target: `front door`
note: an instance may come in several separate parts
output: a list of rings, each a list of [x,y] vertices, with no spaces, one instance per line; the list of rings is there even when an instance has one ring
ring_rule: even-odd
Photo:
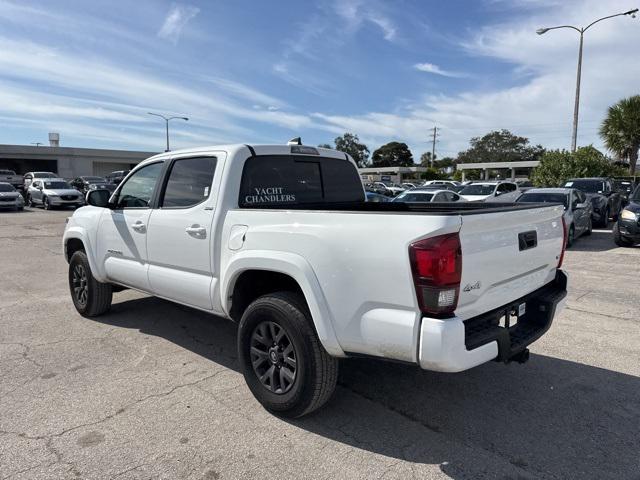
[[[114,282],[147,291],[149,291],[147,253],[147,237],[148,223],[151,212],[151,203],[164,162],[157,162],[140,168],[119,188],[115,200],[116,204],[114,208],[104,213],[101,217],[97,239],[98,262],[103,262],[107,277]]]
[[[214,179],[218,158],[211,156],[200,156],[174,159],[168,169],[164,190],[159,197],[158,208],[153,210],[149,223],[147,241],[149,264],[149,280],[152,293],[200,308],[208,310],[212,309],[212,292],[214,284],[214,265],[215,237],[212,227],[217,195]]]

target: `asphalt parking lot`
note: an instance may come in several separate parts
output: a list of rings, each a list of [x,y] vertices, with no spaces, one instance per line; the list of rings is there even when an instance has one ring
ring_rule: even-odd
[[[301,420],[285,421],[266,413],[250,394],[239,371],[235,351],[235,326],[228,321],[131,291],[117,293],[110,313],[90,321],[76,314],[67,291],[66,266],[59,243],[68,212],[27,209],[21,213],[0,212],[1,287],[0,292],[0,479],[45,478],[119,479],[360,478],[640,479],[640,248],[624,249],[614,246],[610,231],[596,230],[591,237],[581,237],[566,255],[565,268],[571,276],[568,305],[546,336],[532,346],[531,360],[526,365],[491,363],[461,374],[440,374],[396,364],[364,360],[344,361],[337,393],[326,408]]]

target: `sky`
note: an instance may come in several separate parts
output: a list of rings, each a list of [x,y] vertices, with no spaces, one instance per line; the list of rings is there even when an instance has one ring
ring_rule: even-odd
[[[564,28],[539,36],[535,32],[539,27],[567,24],[583,26],[600,17],[640,7],[640,0],[467,0],[410,0],[206,1],[120,0],[100,1],[69,0],[27,1],[0,0],[0,144],[47,143],[47,132],[60,132],[62,146],[157,151],[164,150],[164,122],[147,111],[189,117],[189,121],[171,121],[171,149],[230,143],[281,143],[300,135],[305,145],[328,143],[345,132],[356,133],[372,150],[389,141],[407,142],[417,160],[422,152],[431,150],[432,127],[438,126],[437,156],[453,156],[468,147],[469,139],[504,127],[548,148],[570,148],[579,34]],[[626,16],[600,22],[585,33],[580,120],[578,144],[603,148],[597,132],[608,106],[622,98],[640,93],[640,20]]]

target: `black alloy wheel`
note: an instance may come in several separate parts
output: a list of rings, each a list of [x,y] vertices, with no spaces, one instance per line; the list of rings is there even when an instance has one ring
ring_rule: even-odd
[[[262,385],[273,393],[280,394],[287,393],[292,387],[295,381],[297,368],[296,352],[293,344],[286,332],[280,325],[273,321],[263,321],[256,326],[251,337],[250,352],[253,369]]]
[[[72,285],[74,297],[78,304],[82,306],[86,306],[88,297],[88,282],[86,270],[82,264],[78,263],[74,267],[72,271]]]

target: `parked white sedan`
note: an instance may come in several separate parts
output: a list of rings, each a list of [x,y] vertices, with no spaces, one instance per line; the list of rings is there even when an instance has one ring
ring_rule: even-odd
[[[519,197],[520,193],[515,182],[497,181],[492,182],[479,182],[468,185],[462,189],[459,193],[465,200],[474,202],[483,201],[514,202]]]
[[[429,203],[456,202],[464,201],[466,200],[454,192],[449,190],[432,189],[424,188],[425,189],[418,188],[403,192],[393,199],[392,202],[419,203]]]

